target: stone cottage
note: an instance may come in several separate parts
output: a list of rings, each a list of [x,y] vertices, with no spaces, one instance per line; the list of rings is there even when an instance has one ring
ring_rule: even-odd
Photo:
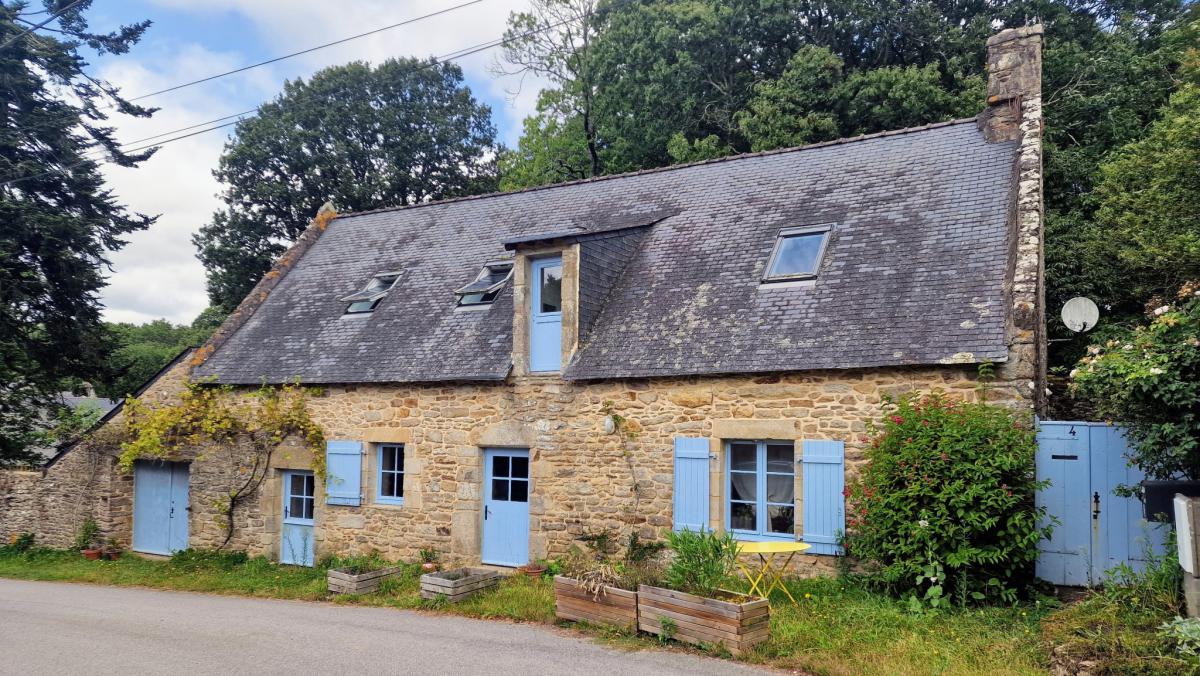
[[[843,528],[843,480],[860,457],[864,433],[887,393],[941,389],[961,398],[990,397],[1033,412],[1044,398],[1041,131],[1041,27],[1006,30],[988,41],[988,103],[978,117],[855,138],[539,188],[353,214],[324,211],[207,344],[173,363],[142,395],[148,401],[170,401],[189,378],[247,388],[298,381],[323,388],[307,405],[326,437],[327,482],[314,476],[311,452],[287,441],[258,493],[235,511],[231,546],[304,565],[325,554],[379,551],[389,557],[410,557],[428,547],[456,560],[510,566],[564,553],[578,536],[607,529],[653,537],[672,527],[731,529],[740,539],[802,539],[814,545],[806,566],[828,562]],[[216,505],[231,472],[226,453],[187,449],[169,462],[139,462],[128,475],[116,471],[111,447],[86,441],[62,451],[42,470],[0,473],[0,536],[32,530],[47,544],[63,546],[86,514],[137,551],[155,554],[220,544],[227,534]],[[995,363],[996,382],[981,391],[976,373],[983,362]]]

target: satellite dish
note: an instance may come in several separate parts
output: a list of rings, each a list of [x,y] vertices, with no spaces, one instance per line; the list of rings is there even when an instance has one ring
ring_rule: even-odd
[[[1061,315],[1064,324],[1071,330],[1078,333],[1086,332],[1093,328],[1097,325],[1099,317],[1099,308],[1091,299],[1084,297],[1074,297],[1066,302],[1062,308]]]

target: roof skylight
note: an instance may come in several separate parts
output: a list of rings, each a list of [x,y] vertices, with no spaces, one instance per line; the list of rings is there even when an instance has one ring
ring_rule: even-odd
[[[763,281],[768,282],[802,280],[816,277],[828,242],[831,225],[821,225],[808,227],[790,228],[781,231],[774,247]]]
[[[502,290],[504,285],[512,275],[513,267],[513,260],[499,260],[485,263],[482,270],[472,282],[454,291],[458,299],[458,307],[481,305],[491,304]]]
[[[344,312],[347,314],[359,314],[373,312],[379,304],[400,277],[401,272],[384,272],[374,276],[362,290],[341,298],[342,302],[350,303]]]

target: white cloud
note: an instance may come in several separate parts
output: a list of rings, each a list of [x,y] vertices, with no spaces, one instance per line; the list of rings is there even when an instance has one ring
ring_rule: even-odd
[[[119,199],[134,211],[161,216],[149,230],[131,235],[127,247],[112,256],[115,271],[102,295],[108,320],[141,322],[161,317],[180,323],[190,322],[206,305],[203,273],[189,238],[220,204],[215,196],[220,187],[212,177],[228,128],[167,144],[153,158],[135,169],[106,166],[105,172]],[[204,35],[190,36],[194,42],[153,41],[153,27],[144,47],[105,63],[99,74],[131,97],[245,65],[261,58],[288,53],[459,4],[462,0],[360,0],[333,3],[323,0],[154,0],[157,5],[177,11],[224,15],[248,25],[262,40],[255,55],[238,51],[214,51],[204,47]],[[323,67],[360,59],[375,62],[391,57],[440,55],[501,37],[509,12],[525,8],[527,0],[486,0],[438,17],[141,102],[163,108],[149,120],[113,116],[120,140],[128,141],[185,127],[251,108],[276,95],[285,79],[308,75]],[[516,100],[507,100],[505,90],[514,88],[515,80],[494,78],[489,71],[496,51],[492,49],[458,61],[479,98],[490,100],[502,140],[511,145],[519,135],[521,118],[532,112],[540,83],[527,80]]]

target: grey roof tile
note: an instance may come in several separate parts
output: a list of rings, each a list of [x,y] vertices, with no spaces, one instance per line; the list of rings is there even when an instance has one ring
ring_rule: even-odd
[[[800,370],[939,363],[967,352],[973,361],[1006,359],[1004,286],[1008,252],[1008,210],[1014,178],[1015,143],[987,143],[971,120],[886,135],[517,192],[343,216],[335,219],[244,325],[196,370],[230,384],[294,379],[326,383],[494,380],[505,378],[511,366],[512,294],[507,287],[489,309],[456,310],[453,290],[471,281],[485,262],[506,256],[504,243],[564,232],[597,235],[580,262],[589,280],[581,280],[582,346],[563,376],[577,379]],[[762,288],[759,283],[777,233],[783,227],[834,222],[833,237],[815,284],[806,288]],[[362,288],[371,275],[396,268],[405,273],[373,314],[344,316],[341,298]],[[619,235],[616,230],[653,223]]]

